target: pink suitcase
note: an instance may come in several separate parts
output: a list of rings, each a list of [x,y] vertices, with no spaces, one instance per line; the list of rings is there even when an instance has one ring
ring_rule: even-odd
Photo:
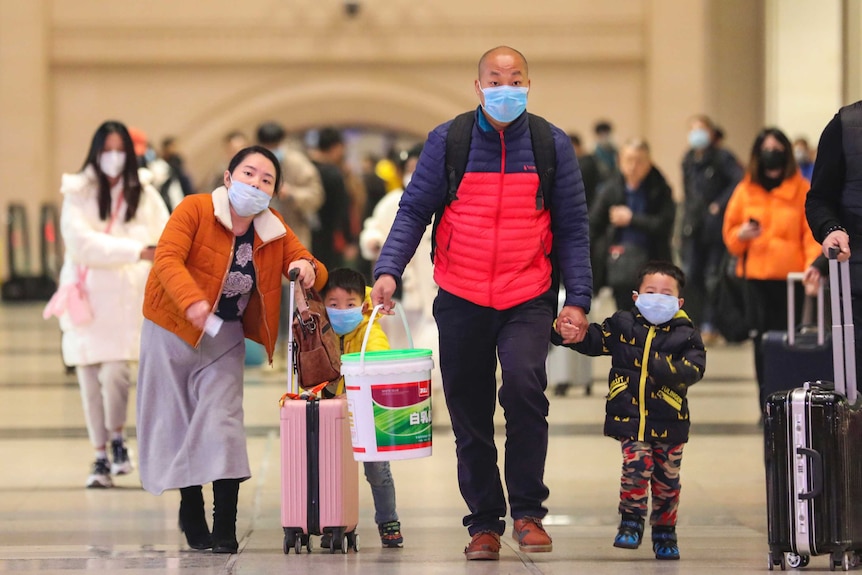
[[[299,555],[304,545],[308,552],[312,551],[310,535],[332,534],[330,552],[340,549],[345,554],[351,546],[355,552],[359,550],[356,528],[358,521],[358,467],[353,458],[346,398],[319,400],[312,398],[283,401],[280,411],[282,496],[281,518],[284,531],[283,551],[287,555],[292,547]],[[288,329],[288,390],[294,393],[300,393],[293,365],[293,332]],[[289,304],[291,310],[295,309],[295,282],[291,280]]]

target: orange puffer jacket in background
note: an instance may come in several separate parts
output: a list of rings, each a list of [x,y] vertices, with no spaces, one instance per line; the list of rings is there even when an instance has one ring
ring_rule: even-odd
[[[810,184],[798,171],[795,175],[785,180],[770,192],[752,181],[749,174],[737,185],[727,206],[722,228],[724,243],[731,254],[739,257],[736,273],[749,279],[764,280],[786,280],[787,273],[804,271],[822,251],[819,245],[814,239],[805,217],[805,200]],[[762,232],[760,236],[751,240],[740,240],[737,235],[740,227],[750,219],[759,221]],[[747,256],[744,271],[742,257],[747,251]]]
[[[235,237],[232,230],[227,190],[221,186],[210,195],[200,194],[188,196],[177,207],[171,216],[158,243],[154,263],[146,284],[143,309],[144,317],[176,335],[195,348],[204,334],[184,317],[190,304],[203,300],[210,302],[215,310],[232,262]],[[309,253],[275,210],[268,209],[254,218],[253,260],[256,277],[256,285],[242,319],[245,336],[265,346],[271,363],[277,335],[282,291],[282,275],[287,275],[289,263],[299,259],[314,260],[317,267],[315,289],[321,290],[329,277],[326,268]]]

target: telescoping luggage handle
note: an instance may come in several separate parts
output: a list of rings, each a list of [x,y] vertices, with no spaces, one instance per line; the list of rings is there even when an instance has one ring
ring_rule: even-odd
[[[856,373],[855,340],[850,287],[849,261],[838,262],[839,249],[832,247],[828,251],[832,316],[832,334],[835,387],[836,392],[845,395],[851,404],[856,402],[858,392],[857,388]]]
[[[299,273],[299,268],[294,268],[289,270],[288,278],[289,280],[289,302],[287,339],[287,365],[288,393],[299,395],[301,391],[299,386],[298,375],[294,373],[293,340],[294,335],[292,322],[296,303],[296,283]]]
[[[796,292],[795,287],[795,282],[802,282],[805,273],[799,272],[792,272],[787,275],[788,325],[787,336],[790,347],[795,344],[796,337],[795,296]],[[824,290],[824,283],[822,279],[818,284],[817,301],[817,345],[822,346],[825,340]]]

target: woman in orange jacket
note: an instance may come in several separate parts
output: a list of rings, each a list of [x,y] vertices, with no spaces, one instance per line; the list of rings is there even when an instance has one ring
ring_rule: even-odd
[[[754,333],[754,359],[762,409],[765,402],[763,368],[762,336],[769,330],[787,330],[787,311],[788,303],[786,282],[788,273],[806,271],[820,254],[820,247],[813,238],[805,217],[805,200],[810,184],[801,174],[794,159],[792,146],[785,134],[776,128],[766,128],[759,133],[752,148],[746,175],[735,189],[726,209],[722,228],[724,242],[730,254],[738,258],[736,274],[745,279],[749,297],[747,315]]]
[[[239,483],[250,476],[243,421],[242,397],[245,337],[263,344],[271,363],[278,329],[282,277],[296,267],[303,287],[321,289],[327,280],[327,270],[305,249],[277,212],[268,207],[274,191],[280,188],[282,175],[279,161],[268,149],[253,145],[236,153],[224,175],[224,186],[209,194],[187,196],[175,209],[156,247],[154,264],[146,285],[137,400],[137,432],[142,486],[156,495],[168,489],[179,489],[181,496],[179,520],[191,548],[211,550],[215,553],[237,553],[236,518]],[[213,526],[210,534],[205,515],[201,484],[213,482]]]

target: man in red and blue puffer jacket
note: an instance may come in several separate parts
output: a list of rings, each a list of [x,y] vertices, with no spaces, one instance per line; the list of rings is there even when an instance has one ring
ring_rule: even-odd
[[[523,552],[552,551],[552,541],[541,525],[549,492],[543,480],[548,440],[545,360],[558,297],[552,283],[552,254],[566,289],[566,302],[558,318],[572,321],[584,337],[592,293],[587,210],[581,173],[566,133],[551,125],[556,161],[552,191],[541,200],[537,193],[540,185],[526,105],[530,83],[525,56],[510,47],[497,47],[482,55],[475,87],[481,105],[475,113],[467,164],[455,198],[449,198],[446,147],[451,121],[436,128],[429,135],[414,174],[401,199],[399,211],[375,267],[372,302],[383,305],[383,313],[392,313],[392,295],[432,216],[444,206],[435,235],[434,278],[440,289],[433,308],[439,331],[441,377],[456,440],[459,485],[470,512],[463,521],[473,539],[465,550],[467,559],[499,559],[500,535],[505,531],[506,501],[497,464],[493,418],[496,407],[496,365],[498,356],[503,376],[498,398],[506,416],[505,478],[514,526],[513,535]]]

